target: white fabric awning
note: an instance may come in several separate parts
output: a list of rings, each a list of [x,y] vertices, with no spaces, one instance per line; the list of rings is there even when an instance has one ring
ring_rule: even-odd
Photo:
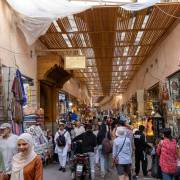
[[[116,3],[120,6],[126,10],[133,11],[137,11],[151,6],[160,1],[158,0],[140,0],[136,3],[131,3],[130,4],[131,0],[103,0],[100,2],[90,2],[92,3],[64,0],[22,0],[24,1],[16,0],[7,0],[7,1],[11,7],[15,10],[17,19],[17,24],[24,34],[27,42],[30,45],[34,43],[41,35],[45,34],[52,22],[58,18],[66,17],[67,16],[81,12],[87,9],[92,8],[95,6],[99,6],[106,5],[103,3],[109,4],[105,2],[111,2]],[[121,2],[128,2],[124,5],[120,5]]]

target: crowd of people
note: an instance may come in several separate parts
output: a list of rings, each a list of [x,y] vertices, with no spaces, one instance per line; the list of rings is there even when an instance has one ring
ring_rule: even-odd
[[[112,171],[112,167],[116,168],[119,180],[132,179],[138,179],[140,174],[140,167],[142,167],[142,172],[144,177],[151,175],[154,177],[166,180],[180,179],[179,171],[180,165],[180,138],[175,139],[171,135],[171,129],[167,128],[163,129],[163,136],[159,139],[155,139],[153,144],[149,144],[146,140],[145,126],[141,125],[134,133],[131,126],[126,121],[126,117],[120,115],[115,118],[111,118],[106,116],[101,120],[97,118],[93,118],[93,120],[72,122],[60,122],[58,129],[53,138],[54,139],[55,149],[59,163],[59,171],[66,172],[67,168],[67,164],[74,155],[80,153],[84,153],[88,154],[90,167],[91,179],[96,179],[95,173],[99,168],[100,172],[101,178],[105,178],[106,175]],[[0,138],[0,180],[43,180],[43,167],[41,159],[34,151],[32,136],[27,133],[23,133],[18,137],[11,132],[11,124],[5,123],[0,126],[1,137]],[[150,169],[148,169],[149,158],[152,158],[152,165]],[[135,169],[133,168],[135,164]]]

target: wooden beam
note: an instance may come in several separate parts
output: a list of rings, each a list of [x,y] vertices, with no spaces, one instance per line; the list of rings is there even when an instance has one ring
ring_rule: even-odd
[[[70,50],[85,49],[90,49],[88,48],[95,49],[103,49],[101,48],[108,49],[120,48],[127,47],[140,47],[138,46],[145,47],[150,47],[154,45],[152,44],[149,44],[145,45],[119,45],[105,46],[83,46],[85,47],[80,46],[68,47],[67,48],[65,47],[57,48],[59,49],[53,48],[55,49],[51,48],[50,50],[56,50],[54,51],[62,50],[60,51],[64,50],[68,50],[66,49]]]
[[[117,30],[97,31],[80,31],[64,32],[48,32],[44,35],[41,37],[45,36],[44,37],[51,35],[56,35],[60,34],[58,35],[65,34],[81,34],[85,33],[90,34],[97,34],[101,33],[99,34],[106,33],[114,33],[119,32],[117,33],[125,32],[129,32],[133,33],[132,32],[136,33],[140,31],[146,32],[147,31],[159,31],[166,30],[166,28],[151,28],[147,29],[137,28],[135,29],[122,29],[118,30],[117,28]]]
[[[147,56],[143,55],[139,56],[141,55],[136,56],[128,55],[126,56],[114,56],[104,57],[100,56],[96,57],[86,57],[86,59],[90,59],[94,60],[97,59],[105,59],[118,58],[127,58],[128,57],[137,58],[141,57],[140,58],[145,57]]]
[[[133,72],[138,71],[136,69],[134,70],[126,70],[116,71],[112,71],[108,70],[110,71],[105,71],[101,70],[101,72],[105,73],[109,72],[113,72],[111,73],[116,72],[131,72],[132,71]],[[90,74],[94,73],[98,74],[97,70],[96,72],[89,72],[85,71],[87,72],[75,72],[78,73],[86,73],[86,74],[90,73]]]
[[[127,66],[140,66],[142,64],[122,64],[116,65],[112,64],[112,68],[114,65],[114,67]],[[97,69],[97,65],[93,66],[95,65],[90,66],[90,65],[85,66],[88,68],[90,67],[91,68],[95,68],[96,67]],[[102,66],[105,67],[110,67],[108,66]]]
[[[114,83],[112,82],[117,83],[117,81],[131,81],[133,79],[121,79],[119,80],[100,80],[100,82],[111,82]],[[99,82],[99,80],[92,80],[91,83],[92,81],[95,82]],[[87,83],[86,84],[92,85],[94,84]],[[89,81],[90,81],[90,80],[89,79]]]

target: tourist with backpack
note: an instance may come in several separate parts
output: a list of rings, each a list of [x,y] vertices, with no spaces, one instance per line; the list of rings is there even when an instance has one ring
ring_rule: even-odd
[[[99,131],[97,135],[98,152],[99,153],[100,161],[101,176],[103,179],[106,173],[106,171],[109,171],[109,156],[112,151],[111,139],[109,131],[107,129],[106,125],[103,123],[100,127]]]
[[[71,144],[71,138],[69,132],[64,129],[65,124],[62,122],[60,122],[59,125],[59,130],[56,132],[54,140],[56,145],[55,150],[56,151],[58,155],[59,161],[60,166],[59,171],[63,171],[64,173],[66,171],[65,166],[66,166],[67,156],[68,150],[70,150]]]

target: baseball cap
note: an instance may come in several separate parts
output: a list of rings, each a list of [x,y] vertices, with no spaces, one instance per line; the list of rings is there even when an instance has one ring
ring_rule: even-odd
[[[4,129],[9,128],[11,129],[12,128],[11,124],[7,123],[3,123],[2,125],[1,123],[0,129]]]
[[[65,123],[61,121],[60,120],[59,125],[65,125]]]

